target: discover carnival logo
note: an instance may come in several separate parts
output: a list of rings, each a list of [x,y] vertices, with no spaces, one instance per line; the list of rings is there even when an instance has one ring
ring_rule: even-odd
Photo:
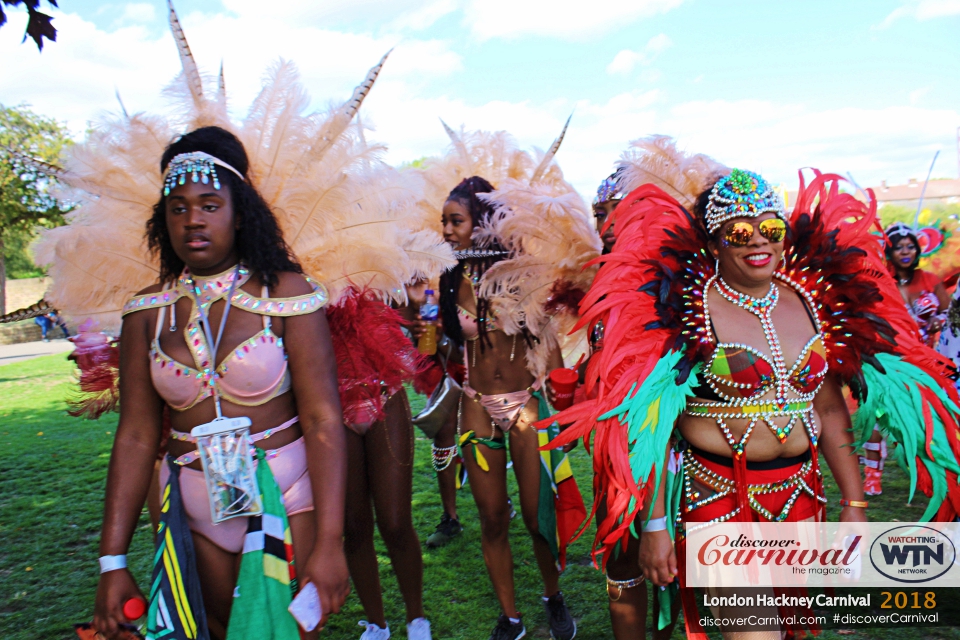
[[[885,531],[876,538],[870,548],[869,559],[875,569],[885,577],[898,582],[909,583],[921,583],[931,581],[945,574],[953,565],[956,560],[957,552],[953,542],[947,535],[933,528],[917,525],[897,526]]]
[[[926,587],[960,588],[960,522],[867,522],[735,522],[719,523],[686,523],[684,584],[693,587],[737,587],[747,585],[759,587],[887,587],[908,584],[921,584]]]
[[[828,575],[848,573],[851,561],[859,555],[861,536],[854,536],[845,541],[845,547],[820,549],[802,544],[798,539],[753,539],[742,533],[734,539],[724,534],[714,535],[702,542],[697,553],[697,560],[700,566],[707,567],[718,564],[729,566],[746,566],[752,564],[759,566],[789,567],[800,573],[811,575],[816,574]]]

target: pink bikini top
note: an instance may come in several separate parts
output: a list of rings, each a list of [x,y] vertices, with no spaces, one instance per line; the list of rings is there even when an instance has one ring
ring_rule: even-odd
[[[209,278],[193,278],[185,271],[174,288],[134,299],[125,306],[124,313],[159,307],[155,336],[151,344],[150,357],[151,379],[159,395],[175,410],[186,411],[216,393],[224,400],[241,406],[257,406],[289,391],[291,383],[282,339],[272,333],[270,316],[290,316],[311,313],[322,307],[327,301],[326,291],[315,283],[316,290],[310,295],[284,299],[270,299],[265,286],[259,299],[239,289],[249,278],[249,271],[241,267],[234,294],[228,304],[262,316],[264,329],[239,345],[214,368],[210,360],[210,350],[200,323],[201,318],[196,300],[206,309],[216,301],[227,296],[234,279],[234,270]],[[189,319],[184,328],[184,337],[195,363],[193,367],[179,363],[161,350],[159,338],[166,314],[166,307],[171,306],[170,331],[176,330],[175,309],[172,305],[185,294],[194,300]],[[199,296],[189,293],[195,286]]]
[[[477,339],[479,335],[478,321],[476,314],[470,312],[462,306],[457,305],[458,316],[463,337],[467,341],[472,341]],[[489,331],[498,330],[499,327],[494,316],[488,311],[487,326]],[[464,273],[464,277],[471,283],[471,291],[473,291],[475,308],[477,303],[476,286],[468,276]]]

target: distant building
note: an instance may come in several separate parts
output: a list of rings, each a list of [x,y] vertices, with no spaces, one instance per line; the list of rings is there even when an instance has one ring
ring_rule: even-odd
[[[915,179],[910,179],[906,185],[896,185],[888,186],[886,181],[882,181],[880,186],[872,188],[880,205],[891,204],[915,207],[918,203],[923,187],[923,183]],[[941,180],[932,180],[928,183],[924,196],[924,203],[929,205],[936,204],[950,204],[960,202],[960,179],[945,179]]]
[[[880,206],[889,205],[899,205],[913,208],[917,206],[924,183],[911,178],[906,185],[888,185],[884,179],[879,186],[873,186],[872,188]],[[938,179],[929,181],[924,196],[924,202],[926,206],[937,204],[951,204],[960,202],[960,179]],[[786,200],[789,206],[796,200],[797,191],[788,191],[786,195]],[[862,200],[862,195],[858,191],[858,195]]]

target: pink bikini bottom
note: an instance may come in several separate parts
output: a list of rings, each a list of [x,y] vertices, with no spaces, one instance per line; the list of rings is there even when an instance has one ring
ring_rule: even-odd
[[[195,533],[203,536],[225,551],[238,554],[242,551],[248,526],[247,517],[237,517],[215,524],[212,521],[208,494],[203,472],[183,466],[180,473],[180,489],[189,527]],[[281,491],[288,516],[314,510],[304,441],[302,437],[278,449],[267,451],[267,461]],[[160,473],[161,497],[170,475],[167,463],[162,463]]]
[[[497,394],[482,394],[471,387],[466,382],[463,386],[463,390],[466,396],[479,402],[491,418],[495,425],[505,432],[509,430],[516,423],[523,408],[532,397],[532,393],[540,388],[541,384],[537,381],[529,387],[520,391]]]

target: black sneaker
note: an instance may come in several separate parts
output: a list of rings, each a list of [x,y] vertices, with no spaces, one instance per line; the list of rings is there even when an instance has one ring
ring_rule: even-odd
[[[572,640],[576,636],[577,630],[576,624],[569,611],[565,603],[562,592],[558,593],[542,602],[547,614],[551,637],[555,640]]]
[[[462,527],[458,520],[451,517],[444,513],[439,524],[438,524],[434,533],[429,536],[425,543],[428,548],[438,548],[448,544],[451,540],[462,532]]]
[[[526,636],[526,631],[521,619],[518,623],[512,624],[506,614],[501,614],[498,619],[497,623],[490,635],[490,640],[518,640]]]

